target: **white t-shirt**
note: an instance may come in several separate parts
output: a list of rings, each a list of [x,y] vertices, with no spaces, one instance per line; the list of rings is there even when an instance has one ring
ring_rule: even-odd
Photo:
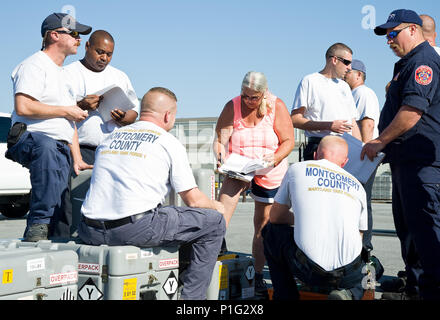
[[[111,85],[117,84],[128,96],[135,106],[134,110],[139,114],[139,102],[128,76],[123,72],[109,65],[101,72],[95,72],[88,69],[79,61],[75,61],[67,66],[65,68],[69,76],[69,85],[71,86],[76,98],[80,100],[87,95],[92,94]],[[95,111],[89,111],[89,115],[87,119],[81,122],[77,123],[79,143],[82,145],[97,146],[105,137],[109,133],[119,126],[115,121],[111,120],[105,123],[96,109]],[[118,106],[113,107],[118,109]]]
[[[440,55],[440,48],[436,46],[432,47],[434,48],[436,52]]]
[[[289,206],[293,211],[295,224],[294,239],[298,247],[313,261],[327,271],[333,270],[351,263],[361,252],[363,244],[359,230],[367,230],[367,210],[365,190],[357,179],[335,164],[327,160],[297,162],[290,166],[275,197],[275,201],[281,204]]]
[[[145,121],[140,121],[120,128],[109,134],[96,150],[96,159],[91,179],[91,184],[82,207],[82,213],[87,217],[92,219],[113,220],[140,213],[151,209],[164,202],[166,196],[172,187],[177,193],[191,189],[197,186],[187,157],[186,151],[182,144],[172,135],[153,123]]]
[[[13,70],[11,77],[13,84],[13,94],[22,93],[30,96],[42,103],[55,106],[72,106],[76,105],[75,96],[66,83],[65,70],[56,64],[44,51],[39,51],[34,54],[23,61]],[[70,121],[63,117],[48,119],[36,119],[17,115],[14,109],[12,116],[12,124],[16,122],[22,122],[27,124],[27,130],[33,132],[40,132],[56,140],[64,140],[71,143],[74,131],[73,121]]]
[[[361,85],[354,89],[352,92],[359,116],[359,120],[363,120],[366,117],[374,120],[374,124],[373,137],[371,138],[375,138],[379,136],[378,127],[379,118],[380,114],[380,110],[378,98],[373,90],[364,85]]]
[[[298,109],[302,107],[306,107],[304,118],[314,121],[323,121],[346,120],[351,124],[353,119],[357,119],[357,113],[350,87],[346,82],[340,79],[332,78],[328,78],[317,72],[306,76],[302,79],[297,89],[292,108],[292,110]],[[311,131],[305,130],[306,137],[324,137],[332,132],[328,130],[318,131]]]

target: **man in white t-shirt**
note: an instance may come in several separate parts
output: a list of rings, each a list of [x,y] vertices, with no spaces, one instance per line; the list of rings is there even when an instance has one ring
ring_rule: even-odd
[[[268,264],[274,289],[274,299],[298,299],[299,295],[294,277],[298,278],[308,286],[316,286],[330,294],[328,299],[359,299],[363,296],[362,281],[364,277],[362,270],[364,263],[361,258],[362,242],[362,231],[367,229],[367,213],[365,192],[359,181],[342,168],[348,160],[348,146],[343,138],[336,136],[327,136],[322,139],[315,154],[315,160],[299,162],[290,166],[275,197],[275,202],[270,213],[270,222],[263,231],[265,254]]]
[[[342,134],[347,131],[360,140],[361,136],[356,122],[357,118],[357,113],[351,91],[347,83],[342,80],[347,72],[351,70],[350,68],[352,56],[352,51],[349,47],[342,43],[334,43],[325,53],[326,64],[323,70],[306,76],[302,79],[297,89],[291,112],[291,116],[294,127],[304,130],[308,140],[304,153],[303,160],[313,160],[313,155],[322,137],[332,133]]]
[[[139,121],[116,130],[105,138],[96,151],[96,159],[89,189],[81,210],[83,216],[79,228],[79,236],[86,243],[96,245],[104,244],[113,245],[156,246],[171,244],[191,244],[190,264],[183,278],[182,298],[193,300],[206,299],[206,294],[226,229],[223,216],[224,208],[220,202],[209,199],[198,189],[183,145],[169,132],[174,125],[177,108],[176,97],[170,90],[163,88],[152,88],[144,96],[141,103],[141,113]],[[188,207],[161,206],[172,187],[177,192]]]
[[[111,34],[103,30],[97,30],[91,34],[89,39],[86,43],[86,50],[84,58],[70,64],[65,68],[68,74],[68,80],[77,99],[82,98],[78,103],[81,108],[89,111],[89,116],[83,121],[77,124],[78,130],[78,137],[82,156],[85,162],[93,164],[95,149],[108,133],[112,132],[115,128],[133,123],[137,118],[139,110],[139,101],[131,83],[127,75],[122,71],[110,65],[111,60],[114,52],[115,42]],[[119,86],[134,106],[130,109],[124,112],[122,106],[115,105],[110,114],[113,119],[104,121],[102,116],[98,110],[100,99],[103,97],[93,94],[110,86]]]
[[[12,114],[12,126],[9,133],[7,157],[29,168],[32,188],[29,213],[27,219],[27,226],[24,234],[25,240],[30,241],[44,240],[51,236],[57,236],[57,226],[63,211],[61,207],[61,198],[66,189],[71,162],[69,145],[72,150],[78,147],[77,135],[75,121],[80,121],[86,119],[87,113],[78,107],[74,97],[65,80],[65,72],[62,66],[66,57],[77,53],[77,48],[80,44],[80,34],[87,34],[91,32],[91,27],[78,23],[73,17],[63,13],[53,13],[44,20],[41,27],[41,34],[43,38],[43,49],[27,58],[16,67],[12,73],[14,100],[14,110]],[[73,157],[75,165],[79,170],[87,168],[86,164]]]
[[[122,71],[110,65],[114,53],[115,41],[111,34],[103,30],[97,30],[92,33],[85,45],[86,49],[84,58],[65,66],[69,84],[78,102],[78,106],[89,112],[88,117],[77,124],[78,130],[79,150],[75,150],[77,157],[81,157],[85,163],[93,165],[95,158],[95,149],[103,139],[116,128],[133,123],[137,118],[139,110],[139,101],[128,76]],[[69,238],[76,235],[79,211],[73,208],[73,203],[75,198],[83,199],[88,188],[89,180],[85,180],[85,176],[77,177],[79,171],[72,167],[69,189],[64,198],[64,223],[65,231],[62,237]],[[126,95],[133,106],[131,109],[124,111],[124,106],[115,105],[109,115],[110,120],[104,121],[103,116],[98,109],[102,96],[95,95],[96,92],[112,86],[118,86]],[[71,186],[81,183],[81,187],[77,187],[71,194]]]
[[[347,73],[344,79],[349,85],[352,90],[353,97],[355,101],[357,110],[359,114],[359,119],[358,123],[363,141],[365,143],[379,136],[378,129],[378,125],[380,113],[379,101],[374,91],[365,85],[366,75],[366,68],[363,62],[359,60],[353,59],[351,67],[353,69]],[[367,195],[368,217],[368,230],[364,232],[363,239],[363,246],[368,257],[373,249],[372,240],[372,226],[373,222],[371,201],[372,189],[376,173],[376,169],[367,182],[363,185]]]
[[[440,56],[440,49],[436,44],[436,38],[437,34],[435,30],[436,28],[435,20],[431,17],[429,15],[423,14],[419,16],[422,20],[422,28],[424,39],[428,41],[431,46],[432,46],[436,51]]]

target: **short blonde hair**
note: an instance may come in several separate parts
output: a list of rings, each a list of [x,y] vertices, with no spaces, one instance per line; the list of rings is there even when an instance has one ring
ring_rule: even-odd
[[[270,111],[270,107],[271,106],[267,105],[267,101],[265,95],[268,89],[267,79],[265,75],[261,72],[254,71],[250,71],[246,73],[246,74],[242,82],[242,89],[247,88],[258,92],[262,92],[264,95],[261,103],[258,109],[257,114],[258,116],[262,116],[266,115],[268,107]]]

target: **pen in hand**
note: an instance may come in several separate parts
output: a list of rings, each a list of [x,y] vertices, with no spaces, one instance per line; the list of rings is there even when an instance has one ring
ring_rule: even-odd
[[[217,170],[222,164],[222,155],[220,152],[217,159]]]

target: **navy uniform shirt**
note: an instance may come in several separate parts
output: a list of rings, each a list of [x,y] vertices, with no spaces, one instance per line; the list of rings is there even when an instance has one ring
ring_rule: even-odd
[[[422,165],[440,166],[440,92],[439,88],[440,66],[440,57],[426,40],[419,45],[397,62],[394,68],[393,79],[386,96],[386,101],[382,110],[378,126],[380,134],[390,124],[398,112],[401,106],[407,105],[422,111],[422,116],[415,126],[388,144],[384,150],[386,154],[385,162],[390,162],[394,164],[403,163],[416,163]]]

